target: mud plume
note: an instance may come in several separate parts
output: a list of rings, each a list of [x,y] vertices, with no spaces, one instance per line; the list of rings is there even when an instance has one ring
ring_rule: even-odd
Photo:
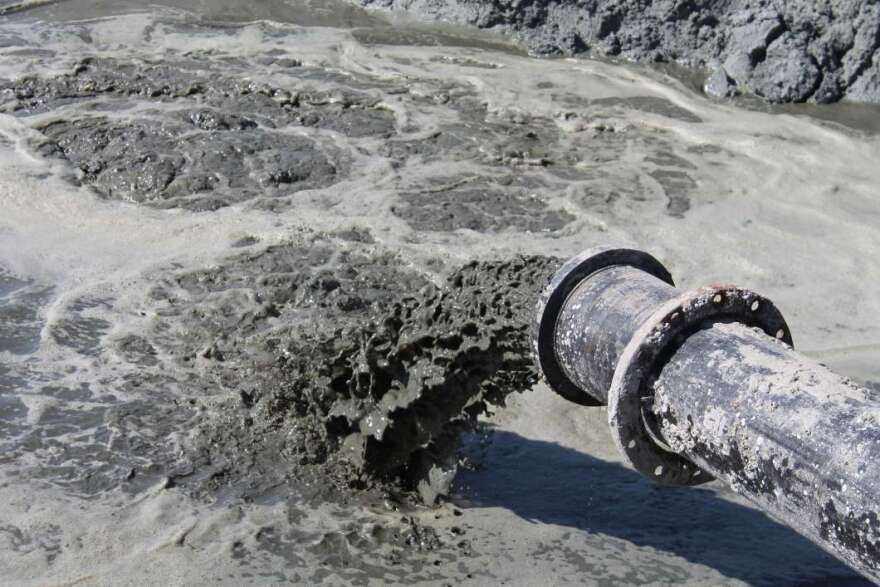
[[[430,503],[447,490],[455,473],[459,438],[492,405],[503,405],[507,394],[527,390],[537,382],[538,374],[529,354],[529,330],[536,297],[559,264],[555,258],[521,256],[512,260],[470,263],[455,271],[442,286],[427,284],[420,291],[398,293],[396,299],[355,315],[343,311],[318,332],[303,328],[292,332],[275,348],[273,360],[259,369],[258,383],[239,390],[238,396],[219,412],[222,416],[201,426],[198,443],[203,459],[221,465],[222,473],[212,475],[213,479],[225,478],[235,483],[247,477],[249,485],[286,475],[301,479],[312,474],[331,480],[336,490],[367,489],[395,492],[417,491],[422,500]]]

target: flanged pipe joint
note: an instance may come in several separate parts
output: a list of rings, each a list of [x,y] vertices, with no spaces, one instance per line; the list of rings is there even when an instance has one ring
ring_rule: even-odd
[[[611,433],[626,463],[660,484],[686,486],[719,479],[769,513],[874,580],[880,580],[880,402],[876,395],[793,350],[790,329],[773,302],[751,291],[723,283],[689,291],[677,290],[667,269],[650,254],[632,249],[596,248],[570,259],[557,273],[540,298],[533,336],[533,353],[549,386],[568,400],[587,406],[607,405]]]

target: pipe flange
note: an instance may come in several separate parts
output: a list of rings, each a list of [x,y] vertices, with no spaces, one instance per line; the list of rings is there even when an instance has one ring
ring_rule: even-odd
[[[581,405],[590,406],[600,406],[604,404],[587,391],[582,389],[568,378],[558,361],[555,350],[555,332],[557,319],[569,295],[583,281],[595,273],[608,267],[624,265],[639,269],[674,287],[672,277],[668,271],[657,259],[645,252],[632,249],[605,247],[596,247],[587,250],[567,261],[555,274],[550,283],[543,291],[538,301],[536,318],[532,332],[532,349],[534,357],[549,387],[565,399]]]
[[[690,334],[710,324],[724,321],[737,322],[757,328],[792,347],[791,333],[781,313],[771,301],[753,292],[728,285],[715,285],[688,292],[662,305],[637,331],[622,353],[614,374],[608,397],[608,418],[614,440],[625,460],[635,469],[660,484],[682,486],[695,485],[711,480],[710,476],[684,457],[665,449],[647,424],[654,417],[649,408],[653,402],[653,393],[648,380],[660,372],[661,366]]]

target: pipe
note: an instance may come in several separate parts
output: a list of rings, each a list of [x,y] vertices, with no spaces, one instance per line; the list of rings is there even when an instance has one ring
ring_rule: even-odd
[[[607,405],[609,423],[615,442],[629,465],[660,484],[686,486],[718,479],[762,509],[875,581],[880,581],[880,401],[871,392],[793,350],[790,331],[781,313],[766,297],[729,285],[716,285],[691,291],[676,290],[666,268],[647,253],[629,249],[600,248],[585,252],[564,264],[540,298],[532,348],[546,381],[560,396],[585,406]]]

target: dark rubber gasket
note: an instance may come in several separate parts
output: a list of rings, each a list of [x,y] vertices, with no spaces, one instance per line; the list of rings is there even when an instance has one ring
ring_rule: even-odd
[[[582,389],[570,380],[558,362],[555,350],[555,335],[556,321],[570,293],[582,282],[597,272],[608,267],[624,265],[640,269],[674,287],[673,280],[667,269],[652,256],[645,252],[627,248],[596,247],[585,251],[567,261],[557,272],[538,300],[536,319],[532,332],[532,350],[536,361],[548,385],[558,394],[569,401],[586,406],[597,406],[604,405],[587,390]]]
[[[647,384],[648,379],[662,368],[661,361],[671,348],[695,330],[709,324],[724,321],[736,322],[757,328],[792,347],[790,331],[781,313],[771,301],[755,293],[728,285],[717,285],[691,291],[665,303],[641,326],[623,352],[616,367],[608,397],[608,418],[613,438],[625,460],[635,469],[660,484],[681,486],[694,485],[710,481],[711,477],[685,458],[662,447],[647,428],[644,401],[650,400],[653,392]]]

